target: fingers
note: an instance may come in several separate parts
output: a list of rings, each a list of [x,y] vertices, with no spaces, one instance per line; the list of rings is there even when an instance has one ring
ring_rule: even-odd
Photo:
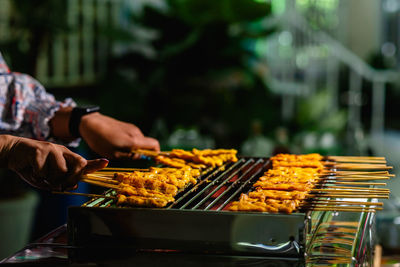
[[[76,154],[71,151],[67,150],[63,155],[67,161],[68,169],[67,175],[64,177],[64,181],[62,183],[62,190],[72,190],[77,187],[77,184],[80,179],[84,169],[85,168],[87,164],[87,160],[80,156],[81,155]]]
[[[83,170],[83,174],[91,173],[102,169],[106,167],[108,165],[109,161],[106,159],[102,158],[102,159],[89,160],[88,159],[87,164]]]
[[[64,147],[60,146],[55,146],[54,149],[49,152],[46,162],[46,166],[47,174],[44,179],[51,185],[53,189],[57,190],[61,190],[65,187],[68,182],[68,178],[70,170],[69,166],[67,166],[67,161],[64,155],[64,150],[68,150]]]
[[[134,143],[136,143],[134,148],[138,148],[151,150],[160,151],[160,146],[159,142],[155,139],[150,137],[143,136]]]

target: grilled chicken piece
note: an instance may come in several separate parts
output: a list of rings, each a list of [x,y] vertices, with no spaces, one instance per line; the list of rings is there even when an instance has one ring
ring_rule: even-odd
[[[253,191],[248,194],[249,197],[254,199],[258,199],[261,201],[265,201],[266,199],[287,200],[302,200],[306,198],[308,193],[309,192],[301,191],[289,191],[269,190],[258,189],[255,191]]]
[[[307,191],[311,190],[314,186],[314,184],[310,183],[274,183],[267,181],[257,181],[253,186],[257,188],[260,188],[266,190],[276,190],[291,191],[295,190],[296,191]]]
[[[115,179],[120,182],[126,184],[130,185],[137,188],[144,188],[160,192],[169,195],[174,196],[178,193],[178,188],[177,186],[155,178],[147,176],[143,176],[135,172],[133,173],[115,173]],[[172,179],[169,180],[172,181]]]
[[[124,204],[133,206],[150,207],[164,207],[169,203],[168,199],[162,198],[153,197],[133,196],[127,196],[120,194],[118,197],[117,203],[118,205],[122,205]]]
[[[238,160],[236,156],[237,152],[236,150],[218,149],[213,150],[209,149],[201,150],[193,149],[192,151],[188,151],[180,149],[173,149],[168,156],[160,155],[155,158],[157,162],[167,165],[175,167],[179,167],[190,166],[193,168],[198,168],[200,169],[208,167],[213,167],[222,166],[226,162],[235,162]]]
[[[320,161],[324,158],[320,154],[314,153],[310,154],[301,155],[289,154],[278,154],[272,157],[274,160],[290,162],[296,161],[294,162],[301,161]]]
[[[134,196],[147,197],[151,198],[152,197],[157,198],[161,198],[170,201],[174,201],[174,199],[171,195],[167,195],[159,192],[158,191],[150,190],[143,188],[138,188],[125,184],[121,183],[121,189],[118,190],[118,193],[127,196]]]
[[[267,199],[265,200],[253,199],[243,193],[239,201],[232,202],[231,207],[230,205],[229,210],[234,211],[252,211],[269,212],[274,213],[278,212],[291,213],[296,210],[300,202],[297,200],[279,200]]]
[[[272,159],[273,164],[273,168],[282,167],[293,167],[312,168],[318,168],[316,169],[321,170],[325,167],[324,166],[320,161],[282,161]]]

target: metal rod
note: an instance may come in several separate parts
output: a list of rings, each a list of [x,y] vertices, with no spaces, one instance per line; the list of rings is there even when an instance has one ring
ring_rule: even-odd
[[[172,203],[166,207],[166,209],[175,208],[181,201],[187,197],[192,193],[195,191],[197,191],[204,183],[208,182],[210,178],[216,175],[220,172],[221,172],[221,168],[226,168],[227,164],[223,166],[222,166],[206,176],[203,173],[202,175],[199,179],[202,181],[198,183],[191,189],[184,190],[186,191],[186,192]],[[243,161],[243,159],[241,159],[232,166],[231,165],[230,169],[237,165],[240,161]]]
[[[237,194],[242,193],[243,189],[250,183],[254,182],[253,179],[257,177],[258,174],[254,174],[244,183],[232,194],[231,195],[227,200],[225,200],[217,210],[218,211],[219,211],[224,208],[227,204],[231,202],[232,199],[236,197]],[[268,160],[265,165],[266,166],[270,161]]]
[[[228,178],[224,179],[221,183],[209,193],[200,200],[196,205],[191,208],[192,210],[196,209],[206,201],[213,195],[224,185],[236,175],[252,161],[250,160],[243,165],[235,169],[233,173],[228,176]],[[207,187],[202,190],[203,192],[205,191],[214,184],[212,183],[210,183]],[[252,168],[254,168],[255,164],[254,163]]]
[[[223,192],[207,206],[204,210],[208,210],[210,208],[216,203],[226,194],[232,189],[236,186],[235,185],[239,183],[242,179],[246,177],[248,173],[254,169],[258,165],[254,165],[242,175],[235,181]],[[251,176],[248,179],[252,180],[254,177],[259,175],[264,169],[268,162],[266,160],[262,166],[261,165],[258,171],[256,172]],[[260,159],[257,163],[257,164],[262,163],[262,159]],[[220,210],[219,208],[216,210]]]
[[[238,165],[245,160],[243,159],[237,162],[228,169],[218,176],[210,183],[193,197],[180,207],[180,209],[184,209],[185,208],[196,199],[202,195],[208,188],[215,184],[223,177]],[[252,160],[251,158],[250,162]]]
[[[246,164],[239,168],[221,183],[210,193],[200,202],[195,206],[191,209],[195,209],[198,207],[202,204],[219,190],[235,176],[239,171],[245,167],[246,167],[247,162]],[[233,182],[229,187],[224,190],[224,192],[223,192],[209,204],[202,210],[207,210],[211,208],[221,197],[223,195],[232,188],[232,187]],[[240,179],[244,177],[251,171],[255,169],[262,161],[262,159],[259,159],[255,164],[251,164],[253,165],[241,175],[240,174]]]

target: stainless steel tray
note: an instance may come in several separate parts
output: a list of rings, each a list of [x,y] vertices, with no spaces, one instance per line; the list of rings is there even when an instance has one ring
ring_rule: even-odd
[[[245,254],[269,256],[303,257],[304,232],[305,228],[305,215],[301,213],[287,215],[283,214],[251,213],[219,211],[181,210],[148,209],[140,208],[112,208],[90,207],[70,207],[68,218],[68,230],[69,244],[75,247],[88,247],[92,249],[97,247],[128,248],[143,250],[149,249],[154,250],[179,250],[177,251],[241,255]]]

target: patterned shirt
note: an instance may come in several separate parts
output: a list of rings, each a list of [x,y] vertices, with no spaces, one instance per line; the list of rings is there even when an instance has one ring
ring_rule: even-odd
[[[69,98],[62,102],[55,100],[54,96],[46,92],[45,88],[36,80],[28,75],[10,71],[0,52],[0,134],[8,134],[31,138],[39,140],[45,140],[62,144],[61,140],[57,140],[50,136],[50,127],[48,123],[55,113],[61,107],[76,106],[75,102]],[[77,146],[80,140],[76,140],[66,145],[73,146]]]

